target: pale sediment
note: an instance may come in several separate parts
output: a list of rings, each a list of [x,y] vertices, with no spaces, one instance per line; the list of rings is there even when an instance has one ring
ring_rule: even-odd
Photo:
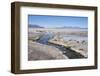
[[[46,60],[59,59],[68,59],[68,57],[63,54],[59,49],[52,46],[45,45],[35,42],[34,42],[30,40],[29,39],[28,46],[28,60]]]
[[[80,42],[72,40],[70,41],[66,41],[66,42],[62,40],[60,40],[56,38],[57,39],[53,39],[49,40],[49,44],[50,43],[58,45],[63,46],[67,48],[69,48],[74,51],[78,53],[79,53],[85,57],[89,56],[87,54],[87,44],[83,44]],[[67,50],[66,49],[66,51],[67,51]]]
[[[80,40],[76,38],[71,39],[66,41],[66,40],[63,39],[64,36],[67,35],[65,36],[70,35],[78,36],[82,37],[79,39],[83,39],[83,37],[84,37],[88,38],[87,34],[88,35],[87,31],[81,31],[81,28],[80,30],[74,29],[46,29],[42,28],[36,29],[31,28],[30,30],[29,28],[28,37],[28,60],[49,60],[62,59],[66,59],[70,58],[72,59],[77,58],[75,59],[80,58],[87,58],[88,56],[88,41],[86,40]],[[42,35],[43,37],[45,33],[51,33],[55,36],[52,39],[48,40],[48,43],[51,43],[51,45],[47,44],[45,44],[45,45],[41,43],[41,45],[37,40],[41,38]],[[57,48],[56,45],[60,47],[62,47],[62,48]],[[70,48],[71,49],[66,49],[66,48]],[[62,45],[63,47],[64,45],[64,50],[63,48]],[[53,43],[55,45],[52,45]]]

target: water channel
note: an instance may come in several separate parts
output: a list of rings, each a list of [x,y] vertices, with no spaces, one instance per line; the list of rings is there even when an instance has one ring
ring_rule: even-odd
[[[42,44],[52,46],[57,48],[62,51],[64,55],[65,55],[70,59],[75,59],[82,58],[86,58],[84,56],[79,53],[78,53],[71,49],[60,45],[49,43],[48,40],[53,38],[54,37],[53,33],[47,32],[49,33],[45,33],[43,36],[42,35],[38,41],[37,39],[37,42]]]

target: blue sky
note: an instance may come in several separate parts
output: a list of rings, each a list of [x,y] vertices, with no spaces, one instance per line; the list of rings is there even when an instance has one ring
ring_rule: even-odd
[[[87,28],[88,26],[88,17],[82,17],[68,16],[53,16],[39,15],[29,15],[28,18],[28,24],[34,24],[32,25],[36,24],[46,28],[50,28],[59,27],[74,27]]]

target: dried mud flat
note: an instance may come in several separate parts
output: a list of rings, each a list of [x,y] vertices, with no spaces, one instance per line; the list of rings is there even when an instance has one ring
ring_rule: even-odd
[[[29,28],[28,37],[28,60],[48,60],[63,59],[71,59],[69,58],[73,59],[82,58],[87,58],[88,56],[88,49],[87,51],[88,43],[88,38],[87,34],[88,36],[88,31],[83,29],[46,29],[40,28],[42,29],[36,28],[38,29],[33,28]],[[49,36],[47,35],[51,35]],[[52,35],[52,38],[51,36]]]

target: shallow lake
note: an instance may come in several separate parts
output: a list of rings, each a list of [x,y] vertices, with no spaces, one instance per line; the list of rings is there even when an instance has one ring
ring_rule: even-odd
[[[83,38],[83,36],[71,35],[64,35],[62,36],[63,40],[67,41],[70,40],[71,40],[83,41],[83,40],[87,41],[88,39],[89,38],[84,36]]]

